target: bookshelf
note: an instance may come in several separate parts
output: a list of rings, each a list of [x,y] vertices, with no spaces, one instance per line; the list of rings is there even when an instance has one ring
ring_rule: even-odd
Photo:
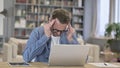
[[[72,19],[71,23],[72,25],[76,30],[77,34],[81,34],[82,36],[84,35],[83,32],[84,22],[83,24],[84,18],[84,0],[14,0],[14,37],[19,38],[29,38],[29,36],[32,30],[36,27],[42,26],[43,24],[47,22],[52,11],[57,8],[63,8],[69,10],[72,14]]]

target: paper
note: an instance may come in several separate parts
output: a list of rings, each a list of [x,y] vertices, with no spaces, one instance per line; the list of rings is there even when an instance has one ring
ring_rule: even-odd
[[[120,66],[109,63],[87,63],[98,67],[106,67],[104,68],[112,67],[110,68],[116,67],[120,67]]]

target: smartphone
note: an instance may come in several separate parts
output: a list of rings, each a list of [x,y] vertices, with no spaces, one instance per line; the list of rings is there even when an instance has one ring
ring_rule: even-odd
[[[10,65],[15,66],[30,66],[30,64],[25,62],[9,62]]]

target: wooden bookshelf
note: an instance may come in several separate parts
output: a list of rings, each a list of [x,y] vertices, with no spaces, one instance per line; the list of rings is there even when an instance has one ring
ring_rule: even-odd
[[[32,30],[36,27],[38,27],[47,22],[48,22],[49,17],[52,11],[57,8],[64,8],[68,10],[72,13],[72,19],[71,23],[72,25],[76,30],[77,34],[85,35],[83,33],[84,22],[83,24],[84,18],[84,0],[14,0],[14,37],[28,38]]]

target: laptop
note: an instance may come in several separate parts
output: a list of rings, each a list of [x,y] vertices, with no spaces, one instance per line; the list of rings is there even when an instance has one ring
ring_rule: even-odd
[[[74,45],[62,44],[58,44],[56,45],[52,45],[51,48],[49,59],[48,64],[53,66],[53,65],[57,66],[56,65],[58,66],[59,65],[62,66],[60,65],[64,66],[68,65],[75,66],[84,66],[84,65],[87,61],[88,51],[89,53],[89,47],[84,45]]]

